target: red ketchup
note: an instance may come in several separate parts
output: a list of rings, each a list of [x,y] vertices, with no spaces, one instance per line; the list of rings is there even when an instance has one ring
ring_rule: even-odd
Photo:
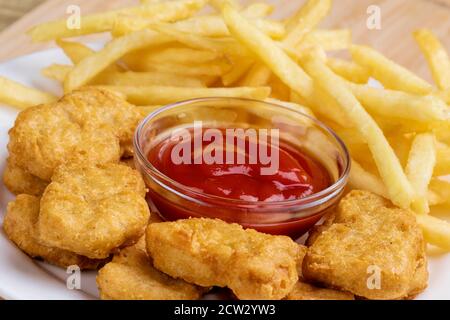
[[[156,169],[173,180],[185,186],[186,190],[191,190],[207,195],[221,197],[225,204],[219,212],[213,216],[227,221],[240,223],[246,227],[251,227],[266,233],[296,235],[304,232],[307,224],[309,228],[320,219],[321,214],[299,220],[295,219],[289,223],[289,217],[285,217],[286,222],[281,224],[275,223],[260,223],[265,220],[270,221],[270,217],[261,216],[261,221],[253,223],[246,220],[245,213],[240,217],[238,212],[231,209],[227,210],[226,199],[270,204],[275,204],[280,201],[298,200],[323,190],[331,185],[331,179],[329,173],[316,159],[285,141],[281,140],[275,145],[271,144],[270,139],[264,143],[270,157],[274,151],[278,154],[278,169],[270,174],[263,174],[261,168],[267,168],[268,164],[262,164],[258,161],[251,163],[249,150],[257,150],[263,145],[259,142],[246,138],[244,144],[238,144],[236,139],[232,145],[232,153],[226,149],[231,146],[223,141],[222,148],[218,148],[212,154],[223,151],[223,162],[209,164],[197,156],[213,142],[207,141],[201,141],[199,146],[194,144],[194,135],[192,129],[190,133],[192,138],[189,157],[181,153],[174,153],[191,159],[182,163],[174,163],[173,159],[174,149],[180,142],[169,138],[161,142],[151,149],[148,155],[148,159]],[[165,199],[157,193],[150,190],[149,197],[166,220],[173,220],[204,216],[201,212],[201,207],[192,206],[192,208],[182,207]],[[233,158],[229,164],[224,160]],[[264,213],[271,216],[278,213]],[[241,162],[237,160],[240,153]],[[199,154],[195,152],[200,148]],[[221,132],[226,133],[223,128]]]

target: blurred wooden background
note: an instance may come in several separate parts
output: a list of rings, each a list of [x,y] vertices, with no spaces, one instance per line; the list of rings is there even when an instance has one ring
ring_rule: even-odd
[[[352,28],[354,42],[372,45],[391,58],[408,67],[427,79],[430,79],[429,72],[423,59],[411,36],[411,32],[421,27],[426,27],[434,30],[450,51],[450,0],[334,0],[333,11],[323,24],[323,27]],[[53,43],[41,44],[33,44],[25,33],[30,27],[38,23],[66,16],[67,5],[79,5],[83,14],[137,4],[139,0],[0,0],[0,30],[4,30],[0,33],[0,62],[25,54],[51,47]],[[280,17],[285,16],[297,9],[306,0],[267,0],[277,7],[276,16]],[[369,5],[378,5],[381,9],[382,26],[381,30],[370,30],[366,27],[367,9]],[[104,37],[100,35],[86,39],[92,41]],[[242,0],[243,3],[258,2],[253,0]]]

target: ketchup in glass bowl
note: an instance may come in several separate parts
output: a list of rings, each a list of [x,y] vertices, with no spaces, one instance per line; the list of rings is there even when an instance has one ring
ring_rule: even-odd
[[[345,146],[332,130],[295,107],[285,106],[261,101],[233,98],[203,98],[176,103],[157,110],[147,116],[137,128],[134,141],[136,167],[141,172],[149,190],[147,197],[149,204],[159,212],[163,219],[172,221],[192,217],[218,218],[230,222],[234,222],[265,233],[286,235],[296,238],[308,231],[324,214],[333,209],[342,195],[346,184],[350,167],[349,155]]]

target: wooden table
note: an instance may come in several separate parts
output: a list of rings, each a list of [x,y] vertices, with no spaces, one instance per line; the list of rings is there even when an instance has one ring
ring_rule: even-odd
[[[323,27],[332,28],[352,28],[354,42],[372,45],[390,57],[415,71],[426,79],[430,79],[430,75],[425,63],[418,49],[411,36],[411,32],[421,27],[426,27],[434,30],[450,51],[450,0],[334,0],[333,10],[331,14],[323,24]],[[0,62],[25,54],[51,47],[53,43],[39,44],[33,44],[25,33],[30,27],[38,23],[66,16],[67,5],[79,5],[83,14],[137,4],[139,0],[48,0],[25,15],[0,34]],[[382,26],[381,30],[368,30],[366,25],[368,5],[378,5],[381,9]],[[277,6],[276,16],[284,16],[298,8],[305,0],[271,0],[270,2]],[[34,4],[40,0],[20,0]],[[244,0],[243,2],[256,2]],[[0,0],[0,4],[6,0]],[[95,39],[103,35],[98,35]]]

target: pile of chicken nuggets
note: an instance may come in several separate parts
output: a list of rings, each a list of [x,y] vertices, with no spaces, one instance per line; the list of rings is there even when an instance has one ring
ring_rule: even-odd
[[[4,174],[5,186],[18,197],[8,205],[3,227],[9,239],[28,255],[62,267],[77,265],[83,269],[98,269],[97,282],[101,299],[201,299],[214,287],[227,288],[233,298],[242,299],[334,300],[373,299],[411,299],[426,288],[428,277],[424,240],[413,213],[393,206],[388,200],[364,191],[351,191],[321,225],[311,231],[305,247],[286,236],[269,235],[216,219],[195,218],[164,223],[156,213],[151,213],[145,199],[146,189],[143,179],[132,163],[132,135],[143,114],[136,108],[109,91],[87,88],[68,94],[54,104],[36,106],[21,112],[10,132],[9,157]],[[376,285],[369,285],[374,270],[378,271]]]

